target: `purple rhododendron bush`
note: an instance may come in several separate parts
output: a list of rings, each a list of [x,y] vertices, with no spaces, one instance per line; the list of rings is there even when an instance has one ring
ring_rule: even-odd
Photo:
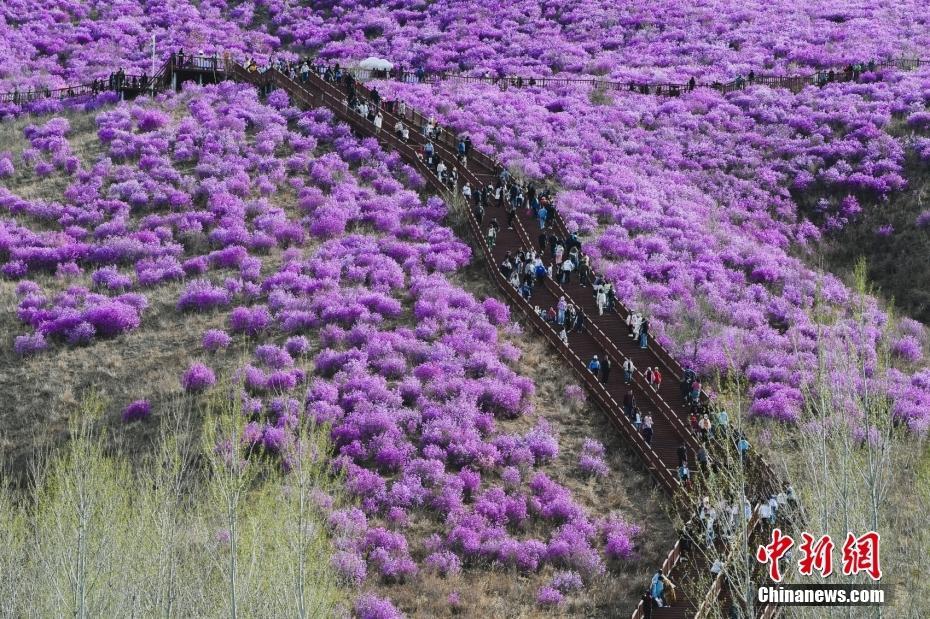
[[[72,147],[75,131],[67,117],[27,117],[5,159],[16,163],[0,189],[0,269],[14,298],[19,334],[7,338],[8,353],[24,365],[73,350],[118,347],[154,322],[205,324],[186,365],[175,367],[172,389],[202,398],[217,394],[226,368],[236,401],[247,418],[241,441],[252,453],[291,468],[298,425],[309,422],[329,426],[334,468],[343,477],[347,501],[326,504],[335,548],[331,564],[346,585],[357,589],[415,587],[430,579],[475,578],[492,569],[548,583],[567,598],[636,559],[639,528],[614,512],[591,513],[552,470],[561,448],[553,426],[534,412],[535,382],[514,370],[522,351],[498,330],[514,331],[507,306],[494,299],[479,300],[448,279],[471,261],[470,248],[443,225],[447,207],[436,197],[424,199],[414,190],[424,182],[394,154],[382,151],[374,140],[356,138],[324,108],[303,112],[289,106],[287,94],[276,92],[263,104],[254,89],[228,82],[104,108],[94,115],[91,151]],[[576,477],[589,487],[610,483],[602,443],[591,441]],[[125,402],[120,418],[139,427],[159,412],[144,390]],[[387,608],[371,597],[358,600],[359,608]]]

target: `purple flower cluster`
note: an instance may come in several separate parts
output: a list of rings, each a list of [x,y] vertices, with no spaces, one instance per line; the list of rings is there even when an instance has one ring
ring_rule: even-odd
[[[132,293],[111,297],[91,292],[82,286],[71,286],[50,298],[42,293],[42,289],[31,282],[23,282],[17,289],[20,299],[17,310],[17,317],[35,330],[34,334],[17,339],[17,351],[24,354],[45,349],[48,339],[65,341],[73,345],[90,343],[95,336],[104,338],[111,337],[136,329],[141,321],[141,315],[147,306],[147,301],[144,296]]]
[[[228,347],[232,341],[230,336],[225,331],[214,329],[204,332],[202,339],[202,345],[205,350],[209,352],[215,352]]]
[[[609,472],[609,468],[604,459],[605,451],[604,445],[595,439],[587,438],[583,442],[581,454],[579,458],[579,466],[583,473],[590,476],[605,477]]]
[[[404,616],[399,612],[390,601],[376,596],[372,594],[364,594],[356,602],[354,608],[355,617],[358,619],[400,619]]]
[[[201,363],[194,363],[184,372],[181,378],[181,384],[185,391],[192,393],[204,391],[215,384],[216,380],[215,374],[211,368]]]
[[[151,413],[151,404],[146,400],[136,400],[126,406],[122,412],[121,417],[124,422],[127,422],[143,420],[149,417]]]
[[[612,517],[603,521],[600,526],[603,535],[606,541],[604,551],[609,558],[617,560],[627,560],[634,556],[635,550],[635,540],[642,530],[639,526],[631,524],[619,517]]]

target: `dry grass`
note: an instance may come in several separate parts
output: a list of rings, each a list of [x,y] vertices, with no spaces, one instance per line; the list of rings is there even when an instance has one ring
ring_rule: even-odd
[[[69,415],[75,411],[83,393],[94,391],[110,404],[106,422],[117,425],[121,408],[133,400],[143,398],[150,400],[157,415],[160,403],[169,401],[180,393],[179,374],[194,360],[204,360],[220,373],[230,370],[242,356],[249,354],[249,344],[244,340],[236,337],[229,350],[211,358],[201,348],[200,341],[203,330],[224,327],[225,311],[180,315],[175,306],[180,284],[163,286],[147,293],[150,305],[143,315],[142,325],[136,331],[113,339],[94,341],[89,346],[75,347],[54,344],[47,352],[21,359],[12,352],[12,336],[23,331],[15,317],[15,304],[12,308],[14,283],[3,281],[0,285],[0,296],[3,300],[2,329],[6,335],[0,354],[0,389],[4,396],[0,401],[0,457],[16,471],[23,471],[38,448],[51,448],[66,436]],[[149,444],[147,430],[154,428],[156,424],[134,424],[123,431],[130,439],[130,450],[143,449]]]
[[[61,194],[73,179],[57,170],[45,178],[37,177],[27,165],[22,161],[21,154],[30,145],[23,135],[23,129],[30,124],[42,124],[52,117],[38,118],[27,116],[11,121],[0,123],[0,152],[11,152],[15,170],[15,174],[4,182],[7,187],[22,197],[28,199],[52,200],[61,199]],[[89,167],[105,152],[105,148],[96,137],[95,114],[69,111],[54,115],[66,118],[70,122],[71,129],[68,138],[73,154],[80,159],[83,166]],[[30,226],[35,228],[34,220]]]

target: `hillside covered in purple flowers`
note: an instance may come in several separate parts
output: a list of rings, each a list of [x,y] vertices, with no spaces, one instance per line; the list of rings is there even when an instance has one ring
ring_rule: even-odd
[[[326,428],[332,476],[343,486],[338,496],[315,494],[332,547],[328,559],[357,617],[505,612],[525,617],[549,608],[607,617],[618,604],[635,604],[646,570],[660,562],[673,525],[649,495],[645,473],[633,467],[576,384],[475,272],[476,256],[443,200],[427,195],[424,177],[372,138],[360,138],[324,108],[301,111],[282,89],[262,97],[250,86],[226,82],[122,102],[112,93],[74,100],[0,101],[0,326],[0,385],[9,395],[0,407],[0,450],[22,467],[35,442],[56,444],[80,388],[104,390],[112,429],[130,442],[149,435],[169,394],[198,404],[224,397],[242,415],[241,449],[287,473],[302,453],[297,430],[307,424]],[[575,84],[508,88],[481,81],[374,82],[384,98],[403,100],[472,138],[474,147],[498,158],[514,176],[553,189],[557,209],[624,304],[650,317],[653,337],[706,378],[705,388],[736,384],[759,436],[774,428],[795,432],[811,428],[809,394],[826,383],[861,441],[875,430],[861,395],[880,393],[906,440],[921,441],[930,427],[930,377],[925,306],[908,296],[904,316],[890,310],[890,295],[859,296],[845,270],[860,255],[850,238],[881,253],[899,237],[924,248],[930,210],[891,211],[913,197],[917,204],[930,153],[930,65],[909,71],[886,67],[864,71],[860,80],[792,91],[756,85],[728,94],[702,87],[673,98]],[[105,78],[117,69],[152,73],[173,50],[269,62],[307,57],[347,66],[374,54],[404,68],[478,76],[591,77],[652,82],[726,82],[740,76],[809,74],[855,63],[930,56],[930,18],[921,2],[722,2],[713,4],[576,2],[295,2],[14,0],[0,5],[0,92],[34,92]],[[848,261],[824,264],[824,248],[833,246]],[[487,601],[468,599],[468,587],[481,587]]]

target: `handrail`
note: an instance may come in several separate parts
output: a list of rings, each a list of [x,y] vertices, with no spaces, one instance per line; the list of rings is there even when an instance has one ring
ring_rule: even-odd
[[[723,586],[725,575],[725,571],[721,569],[701,603],[698,607],[695,614],[694,619],[704,619],[712,610],[714,601],[718,598]],[[747,538],[751,537],[756,528],[761,522],[760,510],[761,504],[755,507],[747,524]]]
[[[214,56],[185,56],[183,64],[178,62],[175,54],[171,54],[152,76],[142,73],[123,74],[119,84],[111,86],[109,77],[101,77],[89,82],[53,88],[37,87],[24,90],[15,89],[11,91],[0,93],[0,103],[22,104],[47,99],[67,99],[87,95],[95,95],[107,92],[140,92],[148,91],[157,92],[167,87],[170,83],[170,75],[177,70],[211,71],[222,74],[218,58]],[[145,84],[141,83],[145,77]],[[136,83],[132,84],[134,78]]]
[[[674,568],[678,563],[681,556],[681,544],[679,539],[669,552],[661,567],[663,574],[670,574]],[[641,599],[632,614],[631,619],[644,619],[645,615],[644,603]]]
[[[688,83],[652,82],[640,80],[619,81],[577,77],[486,76],[474,76],[450,72],[424,74],[423,83],[435,83],[443,81],[481,82],[502,86],[564,86],[576,84],[589,84],[597,88],[640,91],[645,87],[645,94],[676,96],[691,89]],[[763,85],[775,88],[784,87],[796,92],[808,85],[852,81],[861,73],[833,68],[806,75],[778,76],[758,75],[751,80],[740,77],[728,82],[696,82],[694,86],[712,88],[726,94],[754,85]],[[102,80],[106,88],[94,90],[94,82],[63,86],[53,89],[45,87],[31,87],[21,91],[17,89],[0,93],[0,102],[26,103],[47,98],[62,99],[110,91],[106,79]],[[168,66],[176,55],[172,54],[159,71],[150,80],[145,90],[160,90],[152,85],[158,82],[157,77],[170,74],[174,69],[222,72],[219,56],[184,55],[183,62],[174,63],[174,67]],[[347,70],[359,79],[390,79],[402,81],[421,81],[416,72],[406,71],[381,72],[355,68]],[[902,57],[874,63],[874,70],[890,68],[909,71],[930,63],[928,59]],[[426,119],[418,112],[407,108],[420,127]],[[476,151],[475,157],[487,156]],[[856,63],[863,66],[865,71],[868,63]],[[834,78],[826,79],[831,70]],[[160,84],[161,89],[168,84]],[[140,79],[141,73],[134,76]]]

